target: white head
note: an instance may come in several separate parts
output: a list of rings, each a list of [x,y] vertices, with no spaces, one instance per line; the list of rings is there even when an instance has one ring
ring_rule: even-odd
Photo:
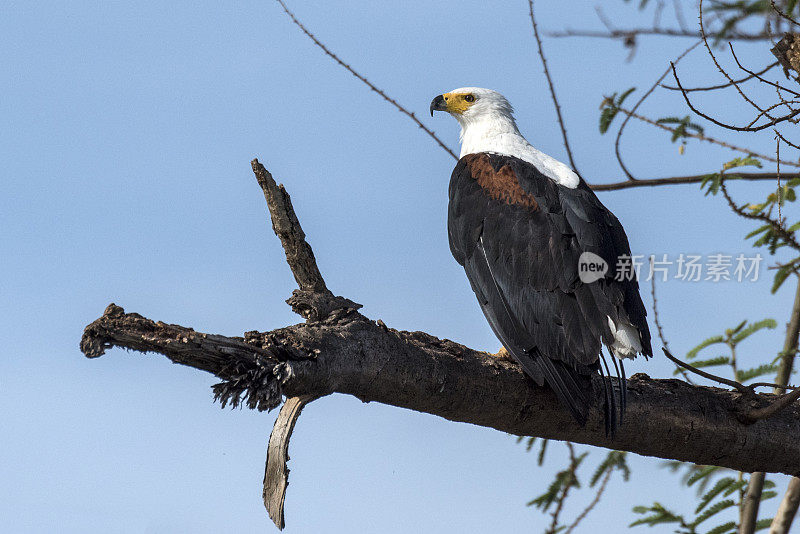
[[[456,119],[461,126],[461,157],[473,153],[488,152],[513,156],[535,165],[540,171],[563,186],[573,188],[579,184],[579,177],[566,165],[532,147],[518,130],[513,115],[513,109],[505,97],[493,90],[474,87],[464,87],[436,96],[431,103],[430,108],[431,115],[436,111],[446,111]]]
[[[513,109],[504,96],[494,90],[474,87],[464,87],[445,93],[434,98],[430,106],[431,116],[434,111],[446,111],[456,119],[464,129],[471,125],[488,121],[498,121],[514,125]]]

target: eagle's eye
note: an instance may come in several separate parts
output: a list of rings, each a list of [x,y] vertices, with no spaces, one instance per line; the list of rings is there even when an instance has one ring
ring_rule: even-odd
[[[464,96],[464,100],[471,103],[475,101],[475,96],[471,94],[468,94]]]

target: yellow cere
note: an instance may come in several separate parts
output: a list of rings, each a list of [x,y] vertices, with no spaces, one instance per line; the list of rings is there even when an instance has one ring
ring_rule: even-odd
[[[451,113],[461,114],[466,111],[469,107],[473,105],[475,98],[471,93],[446,93],[442,95],[446,103],[447,111]]]

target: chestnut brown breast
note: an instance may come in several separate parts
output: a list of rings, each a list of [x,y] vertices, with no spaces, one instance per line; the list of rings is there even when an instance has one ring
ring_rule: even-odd
[[[513,169],[507,164],[496,170],[491,163],[489,155],[485,154],[470,154],[463,157],[473,177],[491,198],[511,204],[518,205],[536,210],[538,205],[534,197],[524,191],[520,185]]]

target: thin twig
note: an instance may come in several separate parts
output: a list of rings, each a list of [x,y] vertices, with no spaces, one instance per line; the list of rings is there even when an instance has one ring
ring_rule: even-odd
[[[747,148],[738,146],[707,136],[704,133],[684,131],[681,135],[727,148],[731,150],[756,157],[763,160],[798,167],[800,167],[800,162],[797,163],[789,161],[784,161],[780,162],[774,157],[765,154],[761,154]],[[665,124],[633,112],[619,106],[618,110],[624,114],[668,132],[675,133],[676,129]]]
[[[618,182],[593,184],[589,186],[596,191],[610,191],[619,190],[637,187],[647,187],[701,183],[708,178],[708,174],[695,175],[670,177],[647,179],[639,179],[635,181],[625,180]],[[737,173],[736,175],[739,179],[747,181],[775,180],[777,174],[771,173]],[[796,178],[800,177],[800,173],[793,173],[789,174],[783,173],[784,179]]]
[[[653,305],[654,321],[657,328],[657,333],[664,347],[669,351],[669,344],[665,337],[660,319],[656,294],[656,288],[655,277],[652,273],[653,267],[653,258],[652,255],[650,259],[651,273],[651,294]],[[695,385],[694,384],[687,372],[681,367],[677,365],[677,369],[688,383]]]
[[[546,532],[549,534],[554,534],[557,532],[559,516],[563,508],[564,503],[572,486],[575,475],[575,470],[577,466],[577,460],[575,454],[574,445],[569,441],[565,442],[569,452],[570,463],[569,470],[571,474],[570,478],[566,480],[564,484],[557,502],[557,506],[552,515],[552,521],[550,527]]]
[[[689,98],[687,93],[683,87],[677,74],[674,64],[672,64],[673,75],[678,87],[681,92],[688,107],[699,116],[721,127],[735,131],[748,132],[754,132],[763,130],[781,122],[789,120],[800,114],[800,109],[794,111],[784,116],[776,118],[769,122],[758,126],[751,126],[741,127],[724,123],[702,112],[695,107]]]
[[[710,380],[726,385],[735,389],[744,395],[751,397],[755,394],[750,388],[736,381],[728,379],[709,373],[680,360],[673,356],[669,350],[665,347],[662,347],[662,350],[667,357],[669,359],[674,363],[684,368],[689,371],[699,375]]]
[[[774,131],[777,137],[785,143],[793,148],[800,150],[800,146],[789,141],[775,128]]]
[[[786,20],[792,24],[800,27],[800,23],[787,14],[777,7],[774,0],[770,0],[770,3],[774,11],[782,18]]]
[[[771,404],[763,408],[750,411],[748,415],[754,420],[757,420],[767,418],[773,415],[779,411],[787,407],[800,398],[800,388],[796,388],[792,392],[784,394]]]
[[[325,45],[317,39],[315,35],[306,28],[287,7],[283,0],[275,0],[280,4],[284,11],[291,19],[294,24],[299,27],[308,38],[327,55],[342,67],[363,83],[402,113],[408,117],[421,129],[428,135],[435,140],[438,145],[447,152],[455,159],[459,159],[455,152],[444,143],[432,130],[427,127],[416,117],[415,113],[410,111],[388,95],[382,90],[378,88],[365,77],[356,71],[348,64],[343,61]]]
[[[585,509],[581,512],[563,534],[571,534],[578,525],[591,511],[599,502],[613,473],[614,468],[609,468],[603,477],[603,478],[594,498]]]
[[[622,159],[620,150],[620,146],[622,134],[627,124],[630,119],[630,115],[627,115],[620,126],[615,139],[615,155],[622,170],[630,181],[638,181],[627,168]],[[668,67],[664,72],[636,103],[630,111],[634,114],[639,107],[653,92],[668,74],[670,69]],[[700,44],[700,40],[682,52],[671,64],[674,70],[674,64],[679,62],[689,53]]]
[[[770,225],[775,233],[786,242],[786,244],[800,253],[800,244],[795,238],[793,232],[789,232],[779,223],[764,213],[748,213],[745,208],[736,204],[728,192],[724,179],[720,181],[720,189],[729,205],[734,212],[744,218],[761,221]]]
[[[732,43],[728,43],[730,50],[735,61],[738,67],[743,71],[747,73],[750,77],[754,77],[763,83],[770,85],[780,90],[788,92],[797,97],[800,97],[800,93],[790,89],[784,87],[777,83],[771,81],[764,78],[758,73],[752,71],[743,66],[736,55]]]
[[[564,144],[570,164],[573,170],[579,175],[581,175],[577,168],[568,139],[567,133],[560,106],[554,87],[547,63],[545,55],[543,51],[543,45],[538,30],[536,20],[534,15],[533,0],[529,0],[529,13],[532,24],[534,36],[536,40],[539,54],[548,84],[551,96],[555,109]]]
[[[713,91],[730,87],[734,84],[730,82],[716,85],[683,89],[687,92]],[[746,82],[755,77],[755,75],[760,75],[764,74],[779,64],[779,62],[775,61],[753,75],[749,75],[743,78],[734,81],[734,83],[740,84]],[[676,91],[680,91],[679,87],[662,84],[661,87],[665,89]]]
[[[687,32],[689,31],[687,26],[685,20],[682,8],[679,0],[673,0],[673,5],[676,19],[681,30]]]
[[[704,25],[703,4],[703,0],[699,0],[699,24],[703,42],[707,51],[713,62],[721,74],[732,84],[743,99],[754,107],[759,111],[763,112],[764,110],[758,106],[755,102],[750,99],[739,86],[721,66],[708,43],[707,36]],[[766,116],[772,120],[772,118],[768,115]]]
[[[619,29],[607,32],[592,30],[575,30],[569,29],[561,31],[548,33],[547,36],[557,38],[565,38],[580,37],[614,39],[623,39],[635,37],[641,35],[681,37],[701,38],[700,32],[666,28],[630,28],[628,29]],[[747,41],[765,41],[770,39],[770,35],[766,32],[758,33],[741,33],[737,32],[724,35],[725,39]],[[711,37],[717,37],[717,34],[711,34]]]

